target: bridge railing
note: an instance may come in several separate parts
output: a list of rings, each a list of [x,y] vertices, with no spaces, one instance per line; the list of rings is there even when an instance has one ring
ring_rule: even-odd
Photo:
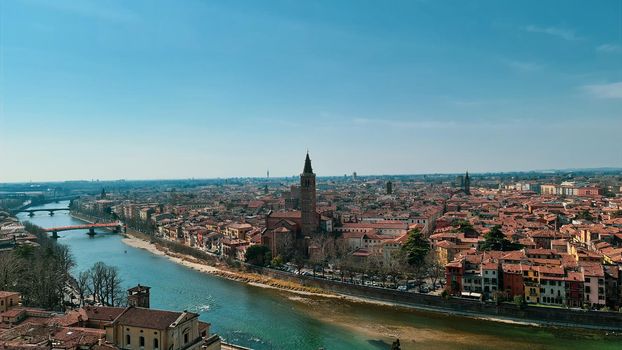
[[[120,222],[115,222],[113,223],[103,223],[91,224],[77,225],[58,227],[46,228],[45,231],[48,232],[55,232],[71,230],[72,230],[99,228],[121,227],[124,225]]]

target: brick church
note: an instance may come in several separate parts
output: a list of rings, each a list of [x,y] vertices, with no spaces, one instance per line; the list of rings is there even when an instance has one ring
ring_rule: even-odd
[[[316,203],[316,176],[313,171],[309,154],[307,153],[302,174],[300,176],[300,210],[278,211],[274,211],[269,213],[266,218],[266,228],[262,234],[261,241],[263,245],[269,247],[274,257],[280,255],[284,257],[296,251],[297,250],[306,254],[307,242],[309,238],[320,231],[320,216],[317,212]]]

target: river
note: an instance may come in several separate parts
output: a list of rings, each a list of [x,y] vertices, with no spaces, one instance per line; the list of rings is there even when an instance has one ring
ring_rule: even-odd
[[[82,231],[60,232],[59,242],[69,246],[76,262],[75,272],[87,269],[98,261],[118,267],[126,288],[140,283],[151,287],[151,307],[172,310],[187,310],[199,313],[201,320],[212,323],[212,330],[231,342],[259,350],[268,349],[316,350],[323,347],[327,350],[366,349],[388,349],[391,341],[399,336],[403,349],[438,349],[442,350],[469,349],[584,349],[622,349],[622,340],[596,332],[534,327],[506,324],[392,307],[347,302],[321,298],[301,296],[291,293],[257,287],[205,274],[177,264],[164,257],[154,255],[144,250],[131,247],[123,243],[121,235],[98,229],[92,238]],[[56,212],[54,216],[41,212],[30,218],[25,212],[18,215],[20,220],[26,220],[43,227],[74,225],[82,223],[65,212]],[[62,202],[35,207],[31,209],[66,207],[69,202]]]

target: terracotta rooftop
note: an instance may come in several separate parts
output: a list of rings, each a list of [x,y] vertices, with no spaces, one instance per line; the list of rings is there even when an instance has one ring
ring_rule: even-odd
[[[185,312],[176,312],[143,308],[129,307],[114,321],[125,326],[131,326],[162,330],[166,329],[183,316],[183,320],[190,318],[198,317],[198,314]]]
[[[124,308],[118,307],[94,307],[88,306],[84,308],[84,309],[89,320],[104,321],[112,321],[116,318],[123,312]]]

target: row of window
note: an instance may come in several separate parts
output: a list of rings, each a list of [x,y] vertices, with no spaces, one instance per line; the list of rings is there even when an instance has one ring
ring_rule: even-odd
[[[554,304],[561,304],[563,303],[563,299],[558,297],[557,298],[549,297],[543,297],[542,300],[543,303]]]
[[[466,284],[479,284],[481,283],[481,279],[465,279],[464,282]],[[489,283],[496,284],[497,284],[497,279],[495,278],[489,279],[491,278],[484,278],[484,283],[487,284],[491,284]]]
[[[9,299],[9,304],[8,302],[9,306],[8,304],[9,308],[11,306],[13,306],[13,299]],[[0,306],[4,306],[4,300],[0,300]]]
[[[560,286],[562,285],[562,281],[552,281],[542,280],[541,283],[543,285],[549,285],[556,286],[554,285]]]
[[[585,286],[585,293],[591,293],[591,287],[589,286]],[[604,289],[603,287],[599,287],[598,289],[598,293],[600,294],[604,294]]]
[[[542,293],[546,293],[546,289],[544,288],[540,288],[540,292]],[[558,297],[561,296],[561,291],[559,290],[557,290],[557,295]],[[554,289],[550,289],[550,294],[555,294],[555,293]]]
[[[584,281],[585,283],[589,283],[591,282],[591,278],[589,277],[585,277]],[[604,284],[604,279],[598,279],[598,284]]]
[[[144,336],[140,336],[139,339],[139,346],[140,348],[144,348],[145,344],[145,338]],[[153,341],[153,349],[158,349],[159,347],[159,340],[156,338],[154,338]],[[128,347],[131,346],[131,337],[128,333],[126,336],[126,344]]]

